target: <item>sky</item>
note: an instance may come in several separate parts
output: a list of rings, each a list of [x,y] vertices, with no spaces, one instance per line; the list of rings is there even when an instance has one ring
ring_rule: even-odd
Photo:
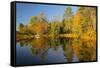
[[[43,12],[45,15],[48,21],[54,20],[54,18],[59,18],[59,22],[60,21],[63,19],[63,15],[66,8],[67,7],[69,6],[65,5],[67,6],[61,5],[52,5],[42,4],[38,4],[24,3],[17,3],[16,6],[16,23],[18,27],[19,23],[27,24],[28,23],[31,16],[36,16],[41,12]],[[77,6],[71,6],[73,13],[75,14],[77,10]]]

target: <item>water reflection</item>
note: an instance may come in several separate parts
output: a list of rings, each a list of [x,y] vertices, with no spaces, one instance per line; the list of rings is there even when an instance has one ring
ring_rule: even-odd
[[[84,41],[77,39],[72,39],[56,38],[58,39],[50,38],[46,38],[43,37],[39,38],[35,38],[37,39],[32,38],[30,39],[17,41],[16,52],[17,58],[16,56],[17,61],[16,59],[16,64],[21,65],[37,64],[41,64],[56,63],[62,63],[73,62],[88,61],[92,61],[96,60],[96,42],[94,41]]]

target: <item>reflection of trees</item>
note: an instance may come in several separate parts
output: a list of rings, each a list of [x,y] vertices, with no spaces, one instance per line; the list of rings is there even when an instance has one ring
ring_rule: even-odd
[[[88,41],[85,41],[77,39],[61,39],[47,38],[42,37],[40,38],[30,39],[19,41],[20,45],[20,46],[24,47],[22,46],[28,46],[30,50],[30,53],[34,56],[39,56],[43,59],[46,59],[47,57],[48,49],[52,48],[53,50],[54,48],[54,52],[55,51],[59,50],[59,46],[61,46],[63,50],[63,53],[66,58],[67,62],[72,62],[73,60],[74,54],[75,54],[77,59],[79,60],[77,61],[91,61],[96,60],[96,42],[90,41],[86,42]]]
[[[32,55],[43,55],[48,49],[47,42],[45,41],[48,41],[44,38],[38,38],[36,39],[32,39],[29,44],[30,44],[30,45],[31,50],[30,48]]]
[[[74,53],[77,55],[78,61],[91,61],[96,60],[96,52],[95,48],[96,44],[93,42],[86,42],[74,40],[75,41],[71,41],[73,42],[72,46],[73,46]]]
[[[67,62],[72,62],[72,61],[74,54],[77,56],[78,61],[91,61],[96,60],[96,42],[90,41],[86,42],[88,41],[86,41],[75,39],[72,40],[68,39],[63,39],[63,42],[61,39],[61,43],[63,48],[64,54],[66,58]]]
[[[59,44],[60,46],[60,40],[58,39],[54,39],[52,38],[48,41],[51,49],[52,47],[55,51],[58,50]]]
[[[35,38],[33,38],[29,40],[27,39],[28,40],[23,40],[19,41],[20,45],[20,46],[25,47],[23,46],[28,46],[29,48],[30,54],[34,56],[37,55],[37,56],[41,56],[41,58],[45,59],[46,57],[46,52],[48,51],[49,47],[50,46],[47,46],[48,43],[46,38],[41,38],[43,37],[39,38],[33,39]]]
[[[63,46],[64,55],[66,58],[67,62],[72,62],[73,55],[72,42],[72,41],[68,39],[64,39],[62,42],[62,46],[63,44],[62,48]]]

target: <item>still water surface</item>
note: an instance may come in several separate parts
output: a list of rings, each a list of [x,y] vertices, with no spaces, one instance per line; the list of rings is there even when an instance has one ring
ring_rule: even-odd
[[[38,38],[36,39],[30,39],[17,41],[16,46],[16,64],[19,65],[28,65],[43,64],[58,63],[64,63],[73,62],[92,61],[96,60],[96,43],[92,41],[83,41],[79,39],[60,39],[44,38]]]

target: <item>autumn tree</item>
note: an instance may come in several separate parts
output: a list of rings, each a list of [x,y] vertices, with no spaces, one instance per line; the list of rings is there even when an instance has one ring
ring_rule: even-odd
[[[47,32],[47,30],[48,24],[46,23],[48,23],[45,15],[43,12],[40,12],[39,15],[35,16],[31,16],[28,24],[28,28],[30,33],[35,34],[42,34]]]
[[[79,11],[81,15],[82,19],[81,19],[82,33],[85,37],[86,36],[93,37],[95,40],[96,36],[96,8],[92,7],[79,7]],[[88,37],[88,39],[89,39],[89,38]]]
[[[82,28],[81,23],[81,16],[79,11],[77,11],[73,18],[72,27],[72,33],[79,35],[81,34],[82,29],[81,26]]]
[[[79,7],[79,12],[81,13],[82,19],[81,18],[82,23],[81,21],[83,27],[83,31],[87,30],[89,27],[94,28],[94,30],[96,25],[93,24],[96,23],[96,19],[95,21],[96,15],[96,10],[95,12],[96,9],[92,7]],[[93,22],[93,20],[94,20],[94,21]]]

